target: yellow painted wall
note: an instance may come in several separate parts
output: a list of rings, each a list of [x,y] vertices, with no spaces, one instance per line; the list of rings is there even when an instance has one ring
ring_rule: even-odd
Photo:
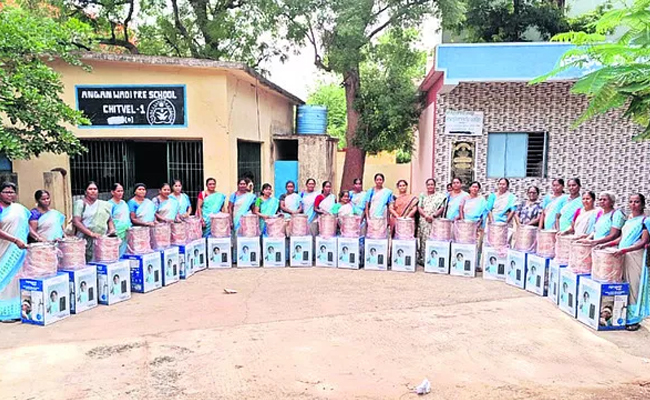
[[[293,122],[293,104],[285,98],[262,86],[257,86],[253,78],[241,71],[131,63],[94,60],[84,60],[93,70],[89,73],[61,62],[53,62],[53,67],[62,74],[64,87],[63,100],[75,109],[75,85],[84,84],[109,85],[186,84],[186,105],[188,126],[184,128],[116,128],[71,128],[76,136],[86,139],[118,138],[133,139],[203,139],[204,177],[216,177],[218,184],[217,189],[227,193],[235,190],[237,175],[237,157],[236,148],[237,138],[262,142],[262,175],[264,180],[272,180],[270,143],[272,131],[292,130]],[[19,202],[31,206],[33,192],[42,187],[42,173],[61,166],[70,172],[68,157],[43,154],[38,159],[14,162],[14,172],[18,173],[20,189]]]
[[[396,188],[397,181],[404,178],[411,186],[411,164],[396,164],[396,155],[392,153],[383,152],[376,155],[367,155],[366,160],[363,180],[365,189],[369,188],[374,185],[373,180],[375,173],[383,173],[386,179],[385,183],[386,187],[392,190]],[[345,158],[345,152],[339,151],[337,154],[337,177],[341,177]]]

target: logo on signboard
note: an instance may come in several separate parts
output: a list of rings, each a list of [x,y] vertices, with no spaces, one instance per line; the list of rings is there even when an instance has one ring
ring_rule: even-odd
[[[151,101],[147,108],[147,121],[152,125],[173,125],[176,118],[176,111],[174,106],[172,102],[166,99],[158,99]]]

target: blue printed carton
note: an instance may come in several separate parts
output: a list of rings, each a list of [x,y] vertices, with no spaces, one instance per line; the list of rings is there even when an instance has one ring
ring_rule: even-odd
[[[131,288],[132,292],[147,293],[162,287],[162,267],[161,269],[162,257],[160,251],[155,251],[150,253],[141,255],[133,255],[125,254],[122,258],[129,261],[130,265],[131,283]]]
[[[560,274],[559,308],[566,313],[574,318],[577,316],[577,298],[578,288],[581,280],[590,276],[589,274],[578,274],[574,273],[568,268],[562,268]]]
[[[528,254],[525,252],[513,250],[508,250],[508,253],[506,265],[506,284],[512,285],[521,289],[525,289],[526,275],[527,272],[526,267]]]
[[[543,297],[548,295],[549,275],[549,265],[550,259],[533,254],[529,254],[527,257],[527,273],[525,286],[525,290]]]
[[[60,272],[55,275],[40,278],[28,279],[20,279],[21,307],[21,321],[24,323],[45,326],[66,318],[70,316],[70,285],[67,273]]]
[[[566,268],[567,265],[558,262],[552,259],[549,263],[549,277],[548,294],[547,299],[552,302],[556,305],[559,305],[559,299],[561,280],[560,278],[562,269]]]
[[[162,273],[162,282],[163,286],[167,286],[172,284],[178,282],[180,278],[179,263],[179,248],[176,246],[172,246],[161,251]]]
[[[629,292],[629,283],[605,283],[596,281],[588,277],[582,277],[580,281],[578,289],[577,319],[581,322],[595,330],[625,330]]]
[[[99,291],[98,303],[102,305],[111,305],[131,299],[131,285],[130,264],[129,260],[121,260],[121,261],[110,263],[89,263],[97,267],[98,292]]]
[[[98,305],[97,272],[96,266],[92,265],[87,265],[86,267],[75,269],[61,271],[68,274],[70,289],[70,310],[71,314],[77,314],[90,309],[94,308]]]
[[[195,271],[194,271],[193,252],[193,247],[194,247],[192,243],[189,243],[185,245],[178,246],[179,256],[178,254],[179,275],[180,279],[187,279],[193,275]]]

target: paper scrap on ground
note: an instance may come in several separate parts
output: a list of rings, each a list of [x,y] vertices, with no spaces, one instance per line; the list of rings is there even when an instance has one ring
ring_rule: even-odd
[[[234,294],[239,293],[236,290],[232,289],[228,289],[224,288],[224,292],[227,294]]]
[[[425,378],[420,385],[419,385],[415,388],[415,392],[419,395],[421,395],[428,394],[431,390],[431,385],[427,378]]]

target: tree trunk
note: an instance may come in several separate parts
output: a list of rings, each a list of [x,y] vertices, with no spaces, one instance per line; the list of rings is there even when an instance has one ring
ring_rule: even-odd
[[[354,140],[358,128],[359,114],[355,108],[354,105],[360,85],[359,76],[359,68],[357,67],[344,73],[344,79],[346,99],[347,121],[346,139],[347,143],[347,147],[342,177],[340,186],[341,190],[348,190],[352,189],[354,179],[358,178],[363,179],[366,152],[362,149],[354,145]]]

